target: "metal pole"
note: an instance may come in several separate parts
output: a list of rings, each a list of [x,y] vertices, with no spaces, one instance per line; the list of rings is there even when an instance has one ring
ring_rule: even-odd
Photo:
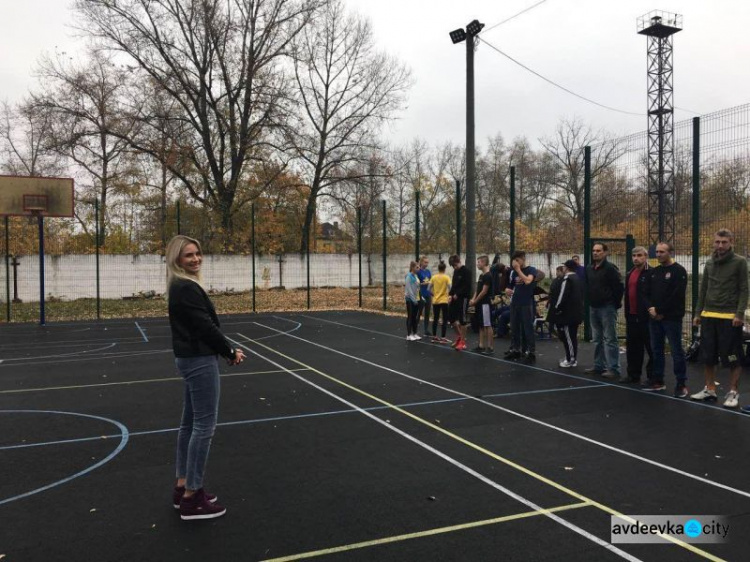
[[[474,267],[476,260],[476,235],[475,212],[475,155],[474,82],[474,49],[475,35],[468,33],[466,39],[467,82],[466,87],[467,98],[466,111],[466,233],[466,263],[470,269]]]
[[[456,180],[456,246],[456,254],[460,256],[461,252],[461,184],[460,180]]]
[[[591,206],[591,147],[587,145],[584,149],[584,222],[583,228],[584,232],[584,266],[588,267],[590,261],[591,247],[591,218],[590,214]],[[584,337],[585,341],[591,341],[590,306],[588,295],[588,291],[584,291]]]
[[[98,198],[95,198],[95,260],[96,282],[96,303],[97,319],[100,319],[101,315],[100,283],[100,227],[99,204]]]
[[[701,188],[700,179],[700,118],[696,116],[693,120],[693,151],[692,174],[692,264],[691,290],[692,312],[694,316],[697,304],[699,292],[699,284],[700,266],[699,262],[700,252],[700,221],[701,201],[700,192]],[[692,330],[693,340],[697,335],[697,327],[693,326]]]
[[[179,199],[178,199],[176,203],[176,212],[177,230],[177,234],[180,235],[181,233],[181,203]]]
[[[306,273],[307,295],[307,309],[310,310],[311,306],[311,298],[310,275],[310,232],[308,227],[306,238]]]
[[[358,302],[359,308],[362,308],[363,289],[362,286],[362,224],[361,205],[357,209],[357,236],[358,258]]]
[[[6,214],[4,218],[5,242],[5,262],[6,284],[6,321],[10,323],[11,317],[11,309],[10,286],[9,246],[9,218]]]
[[[509,254],[512,256],[515,251],[515,207],[516,203],[515,180],[515,166],[510,166],[510,205],[509,230],[510,228],[509,237]]]
[[[387,250],[386,227],[386,202],[384,199],[382,202],[382,250],[383,272],[383,310],[387,310]]]
[[[633,234],[626,234],[626,271],[630,271],[633,267],[632,252],[635,246],[635,240]]]
[[[39,240],[39,264],[40,286],[40,325],[45,325],[45,285],[44,280],[45,280],[44,257],[44,221],[43,217],[40,213],[37,218],[38,222]]]
[[[251,208],[251,218],[252,252],[252,311],[256,313],[256,270],[255,272],[256,264],[255,262],[256,258],[256,244],[255,221],[255,203],[252,203]]]
[[[420,255],[420,193],[418,189],[415,192],[415,254],[415,261],[419,261]]]

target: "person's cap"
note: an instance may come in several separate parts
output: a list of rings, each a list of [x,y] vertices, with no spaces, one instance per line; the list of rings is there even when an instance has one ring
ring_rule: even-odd
[[[563,263],[565,267],[570,270],[574,270],[578,267],[575,261],[571,259],[568,260]]]

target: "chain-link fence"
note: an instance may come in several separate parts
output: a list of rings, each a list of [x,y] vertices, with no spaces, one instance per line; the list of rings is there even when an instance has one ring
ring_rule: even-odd
[[[164,246],[178,232],[200,239],[204,250],[204,283],[222,313],[355,308],[404,312],[404,281],[410,261],[426,254],[434,272],[439,262],[465,247],[462,189],[435,204],[427,205],[428,194],[416,196],[406,221],[399,203],[378,201],[349,208],[338,222],[310,221],[309,235],[304,238],[304,215],[279,212],[272,201],[258,199],[235,214],[231,226],[224,226],[204,208],[183,200],[155,206],[147,213],[126,212],[114,226],[101,223],[96,202],[79,206],[77,219],[44,219],[44,289],[40,278],[39,233],[37,220],[12,216],[3,221],[1,284],[2,318],[9,321],[34,321],[40,318],[40,296],[43,290],[47,321],[166,315]],[[645,132],[605,142],[590,148],[588,163],[583,156],[565,167],[546,157],[517,164],[505,172],[480,174],[477,189],[477,255],[487,254],[507,264],[512,249],[526,250],[528,263],[544,271],[550,280],[557,266],[577,253],[585,260],[594,241],[608,241],[612,260],[624,273],[632,245],[652,246],[648,209],[648,139]],[[677,259],[690,273],[688,308],[696,301],[700,270],[710,255],[713,232],[726,227],[736,234],[735,252],[748,256],[750,240],[750,104],[674,125],[674,238]],[[684,333],[690,333],[687,317]]]

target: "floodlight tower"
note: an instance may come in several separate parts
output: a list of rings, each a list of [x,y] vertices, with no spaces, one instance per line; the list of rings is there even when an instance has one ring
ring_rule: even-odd
[[[466,41],[467,80],[466,85],[467,98],[466,105],[466,259],[465,263],[470,272],[475,270],[476,255],[475,186],[475,133],[474,100],[474,53],[476,37],[485,25],[475,19],[467,25],[465,30],[460,28],[449,33],[451,39],[454,44]]]
[[[648,117],[648,193],[649,243],[652,245],[659,241],[674,242],[675,228],[674,145],[673,131],[674,127],[673,82],[673,35],[682,30],[682,15],[660,11],[653,11],[637,19],[638,33],[648,37],[647,57]]]

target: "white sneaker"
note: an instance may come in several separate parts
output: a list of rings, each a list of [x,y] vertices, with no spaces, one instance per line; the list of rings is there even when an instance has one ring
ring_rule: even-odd
[[[731,390],[726,394],[723,406],[725,408],[729,408],[736,409],[739,405],[739,392]]]
[[[691,401],[692,400],[713,401],[717,401],[717,396],[715,390],[710,390],[705,386],[701,391],[697,393],[690,396]]]
[[[417,334],[413,334],[412,338],[414,342],[415,341],[423,339]]]
[[[559,362],[559,366],[563,368],[569,368],[576,367],[577,365],[577,361],[575,360],[569,361],[566,359],[564,359]]]
[[[413,341],[413,335],[409,334],[411,335],[407,335],[406,338],[407,341]]]

